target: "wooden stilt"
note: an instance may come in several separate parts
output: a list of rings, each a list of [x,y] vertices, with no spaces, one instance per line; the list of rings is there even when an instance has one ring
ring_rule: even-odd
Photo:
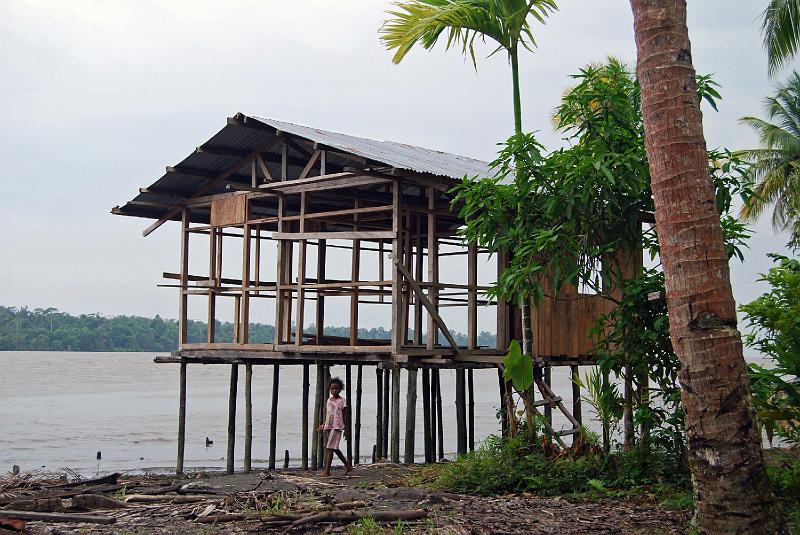
[[[252,469],[252,393],[252,364],[245,364],[245,371],[245,433],[244,456],[244,471],[249,473]]]
[[[383,449],[380,456],[384,459],[389,459],[389,446],[390,424],[390,417],[389,419],[391,405],[390,404],[390,372],[385,369],[383,376],[383,422],[382,426],[383,432],[383,440],[382,438]]]
[[[425,460],[426,463],[434,462],[433,450],[431,440],[431,391],[430,370],[427,368],[422,368],[423,412],[424,444]]]
[[[290,461],[290,457],[289,450],[285,450],[284,461],[283,467],[285,470],[289,468]]]
[[[431,435],[431,452],[434,463],[438,459],[437,454],[437,440],[438,436],[437,431],[437,410],[438,388],[437,373],[439,372],[435,369],[431,369],[431,403],[432,403],[430,415]]]
[[[550,425],[552,425],[552,406],[548,403],[544,405],[544,414],[545,418]],[[549,387],[551,386],[551,381],[552,367],[548,365],[544,369],[544,380],[545,384]]]
[[[329,397],[331,375],[330,374],[330,366],[326,364],[323,364],[323,387],[321,396],[320,413],[320,422],[323,424],[326,418],[327,405],[327,401]],[[318,434],[318,464],[320,467],[324,467],[326,452],[326,434],[324,431]]]
[[[226,462],[226,472],[230,474],[234,472],[235,439],[236,423],[237,386],[238,382],[238,364],[231,364],[229,396],[228,419],[228,428]]]
[[[497,371],[498,375],[500,400],[501,426],[502,436],[508,436],[509,432],[509,424],[507,411],[505,410],[506,384],[502,367],[498,367]]]
[[[456,369],[456,387],[455,398],[456,412],[457,434],[457,452],[458,456],[466,454],[467,448],[466,410],[465,387],[465,369]]]
[[[357,380],[356,389],[355,412],[354,435],[354,464],[360,464],[360,450],[361,428],[361,408],[362,386],[362,379],[363,367],[359,364],[357,367]]]
[[[443,414],[440,377],[439,370],[435,370],[436,396],[436,409],[438,426],[437,430],[438,436],[438,455],[439,459],[444,459],[443,430]]]
[[[308,470],[309,466],[308,458],[309,454],[308,442],[309,438],[308,434],[309,430],[308,412],[309,408],[309,385],[310,373],[309,364],[303,364],[302,393],[301,424],[302,441],[301,450],[301,470]]]
[[[417,368],[408,368],[407,371],[408,378],[405,426],[404,457],[404,463],[412,465],[415,461],[415,435],[416,413],[417,389]]]
[[[179,390],[179,404],[178,427],[177,457],[176,466],[176,474],[181,475],[184,469],[185,434],[186,412],[186,386],[187,364],[181,361],[180,367]]]
[[[351,405],[352,401],[351,392],[351,365],[347,364],[345,368],[345,375],[346,401],[346,447],[347,445],[346,456],[347,462],[352,466],[353,453],[352,440],[352,414]]]
[[[474,386],[474,369],[467,369],[467,376],[468,400],[468,443],[469,451],[475,451],[475,409]]]
[[[572,413],[575,419],[582,425],[582,417],[581,396],[579,382],[579,370],[578,366],[570,366],[572,383],[572,390],[573,406]],[[573,434],[573,445],[577,439],[578,441],[579,434]]]
[[[391,463],[400,463],[399,445],[400,441],[400,366],[395,366],[392,370],[392,400],[391,423]]]
[[[278,412],[279,387],[280,375],[280,366],[276,363],[273,367],[273,374],[272,397],[270,423],[269,465],[268,467],[271,471],[275,469],[276,457],[277,422]]]
[[[380,457],[383,452],[383,376],[384,372],[381,368],[376,366],[376,377],[377,381],[376,392],[377,401],[376,422],[376,448],[377,456]],[[373,453],[373,458],[376,456]]]
[[[324,383],[322,365],[318,362],[316,365],[316,375],[315,398],[313,417],[311,452],[311,470],[318,470],[318,437],[319,433],[318,428],[321,422],[319,417],[321,400],[321,394]]]

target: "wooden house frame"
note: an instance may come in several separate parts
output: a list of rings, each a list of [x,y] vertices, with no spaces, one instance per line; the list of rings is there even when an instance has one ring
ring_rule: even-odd
[[[309,365],[318,365],[313,430],[320,417],[329,364],[346,364],[349,388],[350,366],[358,366],[357,393],[359,397],[363,365],[375,365],[378,375],[379,409],[376,456],[399,461],[399,369],[409,370],[407,416],[415,413],[417,368],[422,370],[426,461],[435,460],[437,416],[441,451],[441,404],[436,411],[438,368],[457,369],[456,408],[459,453],[471,446],[472,416],[467,414],[467,388],[472,403],[472,368],[500,367],[510,340],[518,337],[518,310],[501,301],[494,304],[496,344],[492,347],[478,345],[478,310],[487,305],[478,278],[479,263],[492,262],[495,274],[503,271],[505,259],[462,244],[457,232],[462,223],[452,205],[451,189],[465,176],[490,176],[491,170],[485,162],[398,143],[375,141],[237,113],[223,129],[124,206],[114,208],[111,213],[153,219],[144,236],[171,220],[181,222],[180,271],[164,274],[166,285],[179,289],[179,349],[169,357],[156,357],[156,362],[181,364],[181,408],[179,416],[178,472],[182,471],[185,428],[186,364],[231,364],[230,421],[235,422],[237,365],[245,365],[247,402],[253,365],[274,365],[276,377],[280,365],[302,365],[304,373],[303,442],[302,465],[308,467]],[[592,321],[610,305],[598,296],[581,296],[574,290],[535,309],[533,321],[537,355],[549,365],[569,365],[576,376],[578,365],[591,362],[591,342],[586,334]],[[359,309],[369,306],[390,309],[390,339],[374,340],[359,337]],[[274,340],[252,342],[250,324],[267,322],[254,312],[253,304],[266,301],[274,311]],[[188,340],[189,299],[205,302],[208,329],[204,341]],[[572,420],[574,432],[580,424],[579,393],[570,414],[545,383],[540,386],[545,414],[558,407]],[[443,316],[445,307],[459,308],[466,316],[466,344],[457,344]],[[223,341],[215,331],[220,303],[233,301],[234,337]],[[457,255],[465,266],[466,282],[452,283],[440,269],[441,257]],[[330,276],[328,257],[333,250],[349,256],[348,276]],[[325,300],[347,300],[348,318],[326,319]],[[414,462],[413,416],[406,421],[405,461]],[[313,432],[311,466],[316,467],[322,453],[321,436]],[[248,419],[244,469],[250,470],[252,422]],[[228,469],[232,472],[235,423],[229,424]],[[275,467],[275,409],[271,423],[270,467]],[[325,325],[349,327],[348,337],[326,334]],[[190,273],[190,254],[203,259],[201,272]],[[355,416],[355,460],[359,461],[359,413]],[[236,267],[237,276],[223,276],[223,264]],[[368,260],[378,276],[365,277],[363,271]],[[278,379],[273,387],[273,410],[277,407]],[[229,256],[231,240],[237,244],[233,260]],[[270,248],[275,258],[264,261]]]

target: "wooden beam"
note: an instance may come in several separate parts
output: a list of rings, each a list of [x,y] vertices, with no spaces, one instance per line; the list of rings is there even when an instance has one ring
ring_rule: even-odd
[[[269,454],[268,468],[271,470],[275,470],[276,454],[277,426],[280,372],[280,366],[277,364],[273,364],[273,374],[271,410],[270,417],[270,431]]]
[[[340,232],[277,232],[272,234],[272,238],[278,240],[305,240],[309,239],[326,240],[355,240],[359,239],[364,240],[391,239],[393,233],[389,231],[344,231]]]
[[[277,143],[277,138],[272,140],[246,156],[239,159],[236,163],[214,178],[195,192],[191,197],[204,195],[217,185],[236,173],[256,155],[267,150]],[[143,236],[147,236],[166,222],[170,220],[178,214],[180,210],[172,210],[143,231]]]
[[[313,167],[319,159],[322,151],[318,150],[315,150],[311,157],[302,171],[299,177],[299,180],[305,179]]]
[[[303,363],[302,388],[301,423],[301,449],[301,470],[308,470],[309,466],[308,459],[309,452],[308,445],[309,436],[308,438],[309,424],[308,416],[309,402],[309,391],[310,367],[309,363]]]
[[[188,282],[187,278],[189,266],[189,210],[185,208],[181,210],[182,217],[181,238],[180,277],[180,282],[183,287],[187,286]],[[188,308],[187,295],[181,290],[179,304],[179,345],[187,343],[188,339]]]
[[[446,325],[433,304],[424,293],[419,284],[415,281],[411,275],[399,261],[395,259],[394,264],[396,268],[402,275],[410,285],[417,297],[428,312],[429,317],[433,318],[434,323],[438,326],[456,354],[460,354],[460,349]]]
[[[391,385],[392,391],[391,431],[391,462],[396,463],[400,462],[399,444],[400,442],[400,373],[401,369],[398,365],[392,368],[392,381]]]
[[[404,463],[409,464],[413,464],[415,460],[415,437],[416,413],[417,391],[417,369],[409,367],[407,371],[408,378],[406,406],[405,430],[404,453]]]
[[[238,364],[231,364],[229,393],[228,416],[227,450],[226,457],[226,472],[230,474],[234,473],[235,461],[234,459],[235,455],[236,419],[237,387],[238,379]]]
[[[176,470],[177,475],[183,474],[184,466],[185,438],[186,410],[186,396],[187,390],[186,386],[187,369],[187,365],[185,361],[181,361],[179,379],[179,404],[178,427],[177,453]]]
[[[252,468],[252,441],[253,435],[252,412],[252,365],[248,363],[245,367],[245,432],[244,455],[244,472],[249,473]]]

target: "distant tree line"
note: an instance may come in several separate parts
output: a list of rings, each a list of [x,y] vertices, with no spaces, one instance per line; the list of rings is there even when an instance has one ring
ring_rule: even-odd
[[[153,318],[134,316],[105,317],[99,314],[83,314],[75,316],[61,312],[54,308],[38,308],[32,309],[0,306],[0,351],[148,351],[165,352],[177,350],[178,322],[173,319],[164,319],[157,315]],[[249,343],[271,343],[274,339],[274,326],[262,324],[250,324]],[[205,342],[207,335],[207,323],[190,320],[187,326],[189,342]],[[234,330],[233,323],[216,321],[216,341],[232,341]],[[359,337],[366,339],[391,339],[391,331],[379,327],[370,329],[359,329]],[[325,335],[349,337],[349,327],[325,327]],[[481,331],[478,341],[479,345],[494,346],[495,334]],[[466,336],[454,331],[453,336],[459,344],[466,345]],[[312,326],[306,328],[306,332],[315,332]]]

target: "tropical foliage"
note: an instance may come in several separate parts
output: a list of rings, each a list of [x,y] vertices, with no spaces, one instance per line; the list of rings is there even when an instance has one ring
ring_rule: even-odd
[[[754,183],[754,195],[748,198],[742,210],[742,215],[749,219],[753,220],[760,216],[769,205],[774,205],[772,221],[775,229],[791,231],[790,244],[794,246],[800,245],[800,74],[794,72],[785,83],[778,86],[774,94],[764,99],[764,110],[767,116],[766,120],[755,117],[743,117],[741,121],[755,130],[759,136],[761,148],[742,151],[740,156],[752,162],[751,177]]]
[[[6,307],[0,306],[0,351],[149,351],[164,352],[177,350],[178,322],[172,319],[162,319],[159,315],[152,318],[133,316],[106,317],[99,314],[70,315],[53,308],[37,309]],[[250,340],[254,343],[271,343],[275,337],[273,325],[250,323]],[[207,325],[203,322],[190,320],[187,326],[189,342],[204,342],[207,336]],[[359,338],[389,340],[392,332],[381,327],[359,329]],[[233,340],[233,323],[216,321],[217,341]],[[349,327],[326,326],[325,331],[327,335],[350,337]],[[495,345],[495,334],[481,331],[478,341],[480,345],[491,346]],[[466,346],[466,335],[459,332],[451,332],[458,343]],[[313,325],[305,328],[307,332],[316,332]]]
[[[769,74],[773,74],[795,56],[800,45],[800,0],[771,0],[762,15],[762,32],[764,43],[768,56]]]
[[[753,331],[746,337],[746,344],[772,359],[771,366],[751,364],[750,377],[752,394],[757,416],[769,438],[778,436],[800,446],[800,262],[795,259],[777,255],[771,255],[777,265],[759,279],[770,284],[770,291],[740,308]]]

